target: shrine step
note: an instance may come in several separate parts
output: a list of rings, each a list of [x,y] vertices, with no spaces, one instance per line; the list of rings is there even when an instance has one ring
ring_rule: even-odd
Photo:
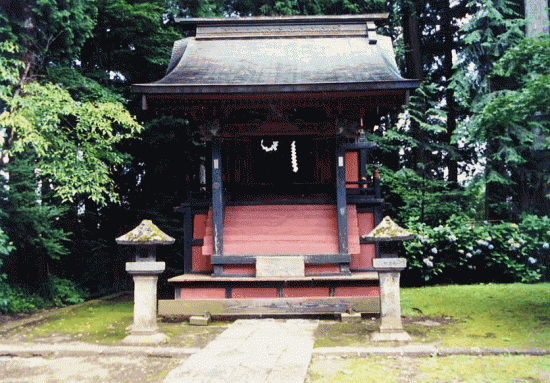
[[[337,253],[339,249],[336,206],[332,205],[256,205],[254,206],[227,206],[225,213],[223,239],[224,253],[239,254],[284,254],[295,255],[307,253]],[[357,212],[354,205],[349,205],[348,210],[348,244],[350,254],[356,254],[360,252],[358,223]],[[203,255],[213,255],[213,249],[212,214],[210,210],[207,220],[203,249]]]
[[[338,314],[344,312],[380,313],[380,292],[377,272],[354,273],[350,276],[333,276],[275,277],[215,278],[209,275],[194,275],[188,274],[175,277],[168,280],[175,286],[175,300],[159,300],[159,315],[166,316],[188,317],[194,315],[203,315],[207,312],[214,317],[241,316],[313,315],[326,314]]]

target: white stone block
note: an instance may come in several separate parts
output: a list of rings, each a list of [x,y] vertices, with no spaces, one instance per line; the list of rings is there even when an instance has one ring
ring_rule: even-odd
[[[256,258],[256,277],[305,277],[305,261],[303,256],[261,256]]]
[[[165,269],[165,262],[126,262],[126,270],[129,274],[134,275],[150,275],[161,274]]]
[[[407,262],[405,258],[374,258],[373,261],[373,268],[376,269],[399,270],[402,270],[406,268]]]

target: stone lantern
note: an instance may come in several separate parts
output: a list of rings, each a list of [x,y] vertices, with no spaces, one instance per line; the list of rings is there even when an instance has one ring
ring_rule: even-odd
[[[116,239],[117,244],[135,246],[135,262],[126,262],[126,271],[134,278],[134,321],[130,335],[125,338],[122,342],[133,344],[153,344],[166,341],[166,336],[158,332],[157,319],[157,283],[158,277],[165,269],[165,262],[156,262],[156,246],[173,244],[175,239],[162,232],[151,220],[143,220],[136,228]]]
[[[380,257],[373,259],[373,268],[378,271],[380,284],[381,314],[381,320],[380,331],[373,334],[372,341],[411,341],[410,335],[405,332],[402,325],[400,299],[400,272],[405,269],[407,263],[405,258],[398,258],[397,249],[399,241],[410,240],[414,238],[413,234],[400,227],[396,224],[387,216],[382,221],[371,233],[362,237],[362,243],[373,243],[379,245],[379,249]]]

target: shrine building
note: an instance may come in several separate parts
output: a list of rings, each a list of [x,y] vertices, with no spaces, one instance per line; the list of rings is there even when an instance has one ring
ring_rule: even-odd
[[[374,144],[365,141],[363,131],[370,132],[390,110],[399,110],[420,81],[403,79],[397,68],[391,38],[376,34],[377,25],[388,17],[384,14],[349,16],[320,16],[179,19],[196,31],[195,36],[175,42],[166,77],[152,83],[134,85],[134,91],[142,94],[143,108],[162,114],[184,116],[207,144],[209,156],[206,161],[206,192],[193,194],[176,209],[182,213],[184,229],[184,274],[170,279],[175,291],[174,300],[159,300],[159,315],[248,315],[323,314],[349,311],[380,313],[380,290],[378,274],[373,268],[373,259],[381,256],[376,244],[360,239],[382,221],[379,171],[368,164]]]

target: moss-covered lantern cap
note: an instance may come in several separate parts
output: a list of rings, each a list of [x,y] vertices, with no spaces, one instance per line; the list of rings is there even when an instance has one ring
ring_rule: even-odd
[[[151,220],[143,220],[136,228],[125,234],[117,238],[116,239],[117,244],[128,245],[168,245],[174,243],[175,239],[162,232],[157,226],[153,224]]]
[[[361,237],[364,241],[369,242],[374,242],[399,241],[410,240],[414,238],[414,235],[396,224],[397,223],[393,222],[389,216],[386,216],[380,223],[377,227],[373,229],[370,233]]]

